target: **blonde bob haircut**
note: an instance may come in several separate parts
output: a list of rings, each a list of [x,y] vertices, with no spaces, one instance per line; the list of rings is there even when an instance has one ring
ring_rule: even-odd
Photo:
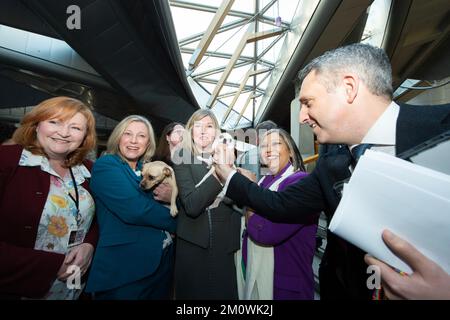
[[[82,114],[87,119],[86,134],[82,143],[76,150],[67,155],[64,165],[66,167],[70,167],[81,164],[89,152],[95,149],[97,139],[95,127],[95,118],[90,108],[82,102],[76,99],[64,96],[60,96],[44,100],[23,117],[20,127],[15,132],[12,138],[14,142],[22,146],[34,154],[48,157],[44,150],[40,145],[37,138],[36,128],[40,122],[52,119],[56,119],[60,121],[65,121],[70,119],[78,113]]]
[[[143,116],[137,115],[130,115],[125,118],[118,124],[116,126],[108,139],[106,153],[111,154],[119,155],[124,161],[126,161],[119,149],[120,139],[130,123],[135,122],[140,122],[144,124],[147,128],[149,136],[149,142],[146,149],[144,153],[139,160],[143,162],[143,163],[151,161],[151,159],[155,152],[156,147],[154,130],[149,120]]]
[[[195,123],[206,117],[210,117],[213,121],[216,131],[216,137],[220,133],[220,129],[218,121],[214,113],[210,110],[204,109],[200,109],[193,113],[189,119],[186,125],[186,129],[183,134],[183,138],[182,145],[183,149],[190,151],[192,155],[198,155],[201,153],[194,144],[192,132]]]

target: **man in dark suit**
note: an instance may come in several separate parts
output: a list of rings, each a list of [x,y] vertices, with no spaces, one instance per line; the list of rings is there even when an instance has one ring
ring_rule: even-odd
[[[236,201],[240,205],[250,206],[263,216],[275,222],[292,223],[302,223],[308,220],[315,212],[324,211],[330,221],[340,201],[342,183],[350,177],[352,165],[356,162],[350,151],[359,145],[371,144],[373,150],[397,155],[450,128],[450,105],[442,106],[400,106],[392,101],[392,73],[388,58],[382,49],[363,44],[354,44],[330,51],[313,60],[299,73],[299,79],[302,83],[299,96],[301,104],[300,122],[311,127],[320,143],[329,145],[326,152],[320,157],[312,174],[280,193],[262,189],[226,165],[216,165],[217,172],[227,187],[227,196]],[[326,299],[348,298],[357,299],[370,298],[371,293],[365,284],[368,276],[364,259],[364,252],[337,236],[328,232],[327,247],[319,271],[321,298]],[[450,276],[440,268],[443,281],[447,286],[444,291],[450,288]],[[402,285],[413,287],[418,285],[413,277],[403,277],[410,282]],[[228,156],[218,152],[219,163],[231,163],[224,159]],[[388,281],[382,276],[382,282],[390,289]],[[397,298],[402,295],[390,295]],[[435,279],[424,279],[431,282]],[[428,264],[434,263],[427,259]]]

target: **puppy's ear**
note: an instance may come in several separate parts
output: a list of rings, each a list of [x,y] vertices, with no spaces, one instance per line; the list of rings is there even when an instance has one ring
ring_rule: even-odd
[[[168,177],[170,177],[172,174],[170,169],[166,167],[164,168],[163,169],[163,174]]]

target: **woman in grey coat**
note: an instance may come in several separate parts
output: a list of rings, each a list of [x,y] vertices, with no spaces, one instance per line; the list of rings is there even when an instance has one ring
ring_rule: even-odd
[[[207,164],[199,158],[210,159],[214,140],[220,131],[217,120],[212,112],[208,110],[198,110],[192,115],[187,124],[182,148],[173,157],[175,175],[179,191],[179,215],[177,231],[177,236],[175,272],[175,299],[238,299],[234,254],[240,248],[240,215],[232,209],[230,200],[225,198],[220,201],[219,194],[222,190],[222,186],[214,173],[203,181],[202,180],[209,170]]]

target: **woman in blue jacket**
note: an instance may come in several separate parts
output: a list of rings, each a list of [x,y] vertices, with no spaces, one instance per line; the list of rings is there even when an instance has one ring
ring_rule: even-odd
[[[141,116],[131,115],[122,120],[116,127],[108,140],[106,154],[97,160],[93,168],[91,186],[96,203],[96,211],[100,232],[100,236],[86,290],[94,293],[94,299],[169,299],[171,294],[173,266],[173,247],[170,233],[174,233],[176,228],[176,220],[171,217],[168,209],[156,201],[151,193],[144,192],[139,186],[141,178],[140,171],[143,162],[151,159],[155,149],[155,141],[153,129],[149,121]],[[170,190],[166,190],[166,195],[159,194],[158,199],[170,201]]]

